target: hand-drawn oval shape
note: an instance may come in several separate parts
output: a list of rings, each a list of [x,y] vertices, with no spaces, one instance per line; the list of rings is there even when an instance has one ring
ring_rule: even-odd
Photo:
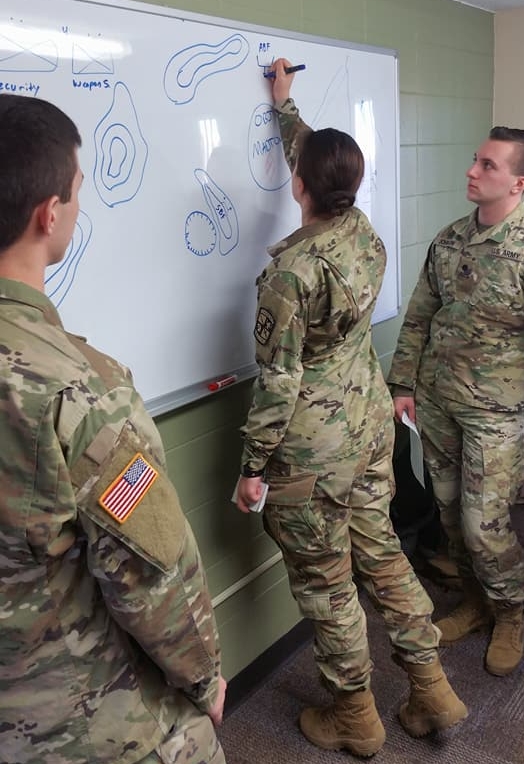
[[[54,303],[56,307],[60,306],[73,284],[79,263],[84,254],[92,234],[92,222],[87,214],[80,210],[76,223],[72,238],[65,255],[61,262],[54,267],[45,279],[45,292]]]
[[[251,115],[248,132],[248,162],[251,174],[256,184],[264,190],[276,190],[284,186],[290,179],[290,173],[283,153],[277,116],[272,107],[269,103],[261,103],[255,109]]]
[[[167,97],[177,105],[188,103],[195,97],[196,90],[203,80],[218,73],[232,70],[240,66],[245,60],[249,52],[249,43],[243,35],[238,33],[232,35],[216,45],[201,43],[190,46],[179,51],[168,62],[164,75],[164,87]]]
[[[111,107],[98,124],[94,132],[96,159],[93,174],[96,189],[103,202],[110,207],[131,200],[137,194],[142,182],[149,149],[140,129],[137,115],[130,92],[123,82],[116,82]]]
[[[197,167],[194,173],[196,178],[201,185],[203,194],[218,232],[219,238],[219,250],[222,255],[228,254],[231,250],[237,246],[239,239],[239,227],[237,214],[232,202],[225,192],[216,184],[206,171]]]

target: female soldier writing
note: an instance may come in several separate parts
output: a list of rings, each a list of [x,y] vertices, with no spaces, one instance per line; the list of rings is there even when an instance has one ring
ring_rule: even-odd
[[[312,131],[302,120],[289,94],[293,76],[284,72],[290,62],[280,58],[273,65],[272,93],[287,161],[292,171],[292,195],[301,208],[302,226],[270,250],[273,260],[259,277],[255,339],[259,375],[254,386],[254,397],[245,428],[238,506],[243,512],[260,496],[262,476],[270,486],[264,517],[265,528],[282,550],[292,592],[303,616],[312,620],[315,629],[314,656],[324,684],[333,692],[334,702],[328,709],[306,708],[299,719],[302,732],[312,743],[327,749],[345,748],[357,755],[371,756],[384,744],[385,734],[370,688],[371,663],[365,621],[352,574],[357,573],[383,616],[396,659],[409,674],[411,693],[398,713],[403,726],[413,737],[448,727],[466,717],[468,712],[448,683],[437,656],[439,633],[431,622],[432,604],[403,553],[388,516],[393,487],[392,456],[394,433],[392,402],[371,342],[371,318],[385,270],[386,258],[383,244],[366,217],[353,203],[364,173],[364,156],[351,136],[334,129]]]

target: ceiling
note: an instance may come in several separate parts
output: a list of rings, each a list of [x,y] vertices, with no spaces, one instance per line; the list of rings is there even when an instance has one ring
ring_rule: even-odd
[[[463,2],[465,4],[480,8],[494,12],[518,8],[524,9],[524,0],[455,0],[458,2]]]

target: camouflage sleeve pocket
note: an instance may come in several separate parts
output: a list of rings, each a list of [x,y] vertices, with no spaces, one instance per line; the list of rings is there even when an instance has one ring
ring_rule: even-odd
[[[312,497],[317,477],[316,473],[303,473],[288,476],[274,475],[268,474],[267,479],[269,487],[267,503],[284,506],[298,506],[308,504]]]
[[[79,510],[92,520],[98,527],[164,572],[171,570],[177,564],[186,536],[186,520],[174,487],[162,468],[144,448],[144,458],[139,451],[141,444],[134,431],[124,427],[113,449],[103,459],[94,456],[94,449],[80,457],[71,472],[73,483],[80,489],[89,486],[88,492],[80,490]],[[147,490],[141,492],[123,483],[126,473],[135,470],[137,457],[141,457],[143,461],[156,475]],[[117,491],[135,491],[132,511],[127,513],[123,520],[114,516],[118,513],[111,512],[110,492],[112,487]],[[136,479],[133,473],[131,479]]]

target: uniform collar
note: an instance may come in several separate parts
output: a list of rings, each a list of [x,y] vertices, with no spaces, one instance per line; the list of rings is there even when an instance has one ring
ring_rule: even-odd
[[[62,322],[56,309],[52,302],[45,294],[34,288],[22,282],[4,278],[0,278],[0,301],[16,302],[36,309],[41,311],[45,320],[51,324],[63,328]]]
[[[478,207],[473,211],[466,220],[466,225],[465,230],[461,231],[456,227],[455,231],[460,234],[463,234],[471,244],[479,244],[489,240],[499,243],[504,242],[507,236],[515,225],[523,228],[524,222],[524,203],[522,200],[511,213],[501,221],[479,232],[477,223]]]

